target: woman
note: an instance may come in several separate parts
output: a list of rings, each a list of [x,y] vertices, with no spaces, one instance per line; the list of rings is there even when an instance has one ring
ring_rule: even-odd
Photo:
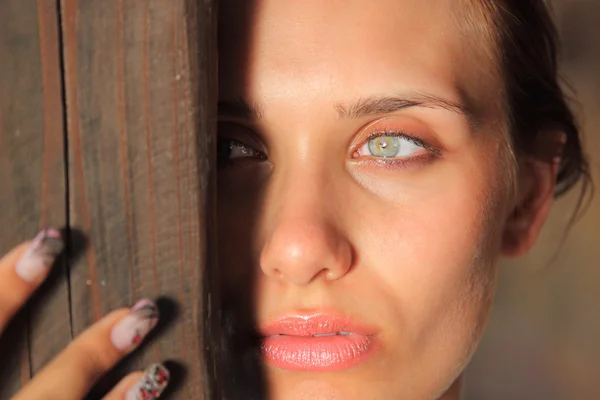
[[[229,350],[239,362],[230,364],[232,374],[258,353],[268,399],[459,399],[462,373],[481,337],[493,297],[499,257],[519,257],[531,249],[545,221],[555,193],[562,194],[587,174],[577,128],[557,82],[553,29],[543,0],[393,0],[328,2],[271,0],[255,1],[231,0],[221,2],[219,109],[219,255],[224,277],[225,327],[230,337]],[[159,318],[152,301],[144,300],[129,311],[119,310],[94,325],[18,394],[19,399],[44,398],[50,392],[63,399],[81,398],[95,379],[139,343]],[[23,245],[2,259],[0,287],[4,323],[44,277],[61,244],[55,230],[45,230],[30,245]],[[164,367],[153,366],[138,384],[140,372],[124,378],[108,398],[157,398],[169,377]],[[72,382],[55,393],[54,378],[67,372]],[[230,396],[251,397],[242,386]]]

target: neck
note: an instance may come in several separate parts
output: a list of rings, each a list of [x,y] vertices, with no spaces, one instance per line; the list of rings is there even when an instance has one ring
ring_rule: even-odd
[[[461,395],[462,383],[462,376],[455,381],[452,385],[439,399],[440,400],[460,400]]]

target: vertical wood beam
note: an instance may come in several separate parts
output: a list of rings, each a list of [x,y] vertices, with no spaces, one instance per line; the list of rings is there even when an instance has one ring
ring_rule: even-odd
[[[41,228],[48,226],[65,227],[66,215],[63,98],[61,76],[58,8],[55,0],[3,0],[0,13],[0,182],[2,186],[0,193],[0,254],[4,254],[20,242],[28,240]],[[70,339],[68,288],[64,260],[60,260],[48,280],[34,298],[7,329],[0,343],[0,398],[9,398],[37,371],[67,345]]]
[[[142,297],[163,298],[163,319],[172,320],[149,345],[129,360],[129,366],[141,368],[150,363],[166,359],[174,360],[186,367],[186,383],[178,392],[177,398],[209,399],[209,375],[203,355],[214,348],[205,332],[218,325],[206,319],[207,297],[214,286],[207,268],[209,262],[208,241],[212,236],[213,152],[216,98],[215,11],[211,1],[117,0],[105,1],[61,0],[68,130],[70,211],[71,227],[89,234],[89,245],[84,256],[71,270],[72,324],[76,335],[110,310],[132,303]]]

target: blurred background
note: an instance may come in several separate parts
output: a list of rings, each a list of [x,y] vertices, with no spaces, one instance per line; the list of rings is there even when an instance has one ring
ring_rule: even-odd
[[[590,159],[593,178],[598,188],[594,199],[580,221],[567,233],[569,221],[576,207],[579,194],[577,189],[555,203],[549,220],[534,250],[524,259],[502,262],[497,298],[487,332],[467,372],[465,386],[465,400],[518,400],[523,399],[542,400],[600,400],[600,0],[552,0],[548,2],[552,7],[562,40],[562,62],[563,74],[569,84],[576,100],[572,105],[581,122],[587,153]]]

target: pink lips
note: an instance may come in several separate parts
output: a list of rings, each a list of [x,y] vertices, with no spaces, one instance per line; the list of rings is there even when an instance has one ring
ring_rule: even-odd
[[[277,367],[288,370],[303,371],[332,371],[345,369],[366,361],[374,352],[378,346],[374,330],[352,321],[348,318],[330,314],[317,313],[309,315],[287,315],[265,326],[261,331],[264,336],[262,347],[264,357],[266,361]]]

